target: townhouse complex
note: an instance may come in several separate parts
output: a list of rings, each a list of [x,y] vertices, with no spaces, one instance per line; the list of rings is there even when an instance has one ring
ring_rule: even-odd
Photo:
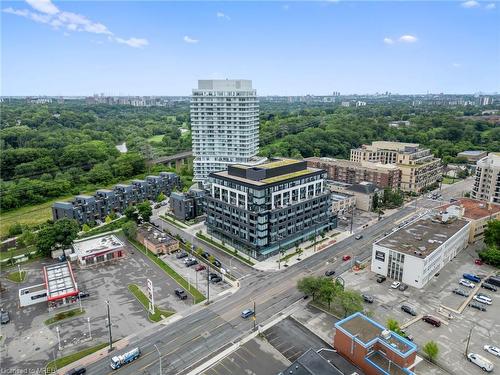
[[[476,171],[475,178],[471,193],[472,198],[494,203],[500,203],[500,153],[490,153],[488,156],[481,159],[476,163]]]
[[[228,170],[211,173],[209,177],[211,194],[206,197],[205,209],[207,214],[206,225],[209,234],[224,241],[238,249],[257,259],[263,259],[310,238],[321,231],[336,227],[336,216],[333,216],[331,209],[330,193],[325,184],[326,173],[323,169],[308,168],[306,161],[287,159],[273,159],[265,163],[254,167],[243,165],[229,165]]]
[[[400,189],[407,192],[419,193],[430,185],[437,182],[441,178],[442,170],[441,160],[434,157],[430,150],[421,148],[419,144],[381,141],[377,141],[369,145],[363,145],[359,148],[351,150],[350,160],[359,163],[366,162],[386,164],[392,164],[401,170]]]
[[[77,195],[72,201],[66,202],[56,202],[52,207],[52,212],[53,220],[58,220],[64,218],[74,219],[81,225],[87,223],[103,222],[108,215],[116,213],[123,213],[127,207],[149,200],[156,200],[159,194],[164,193],[168,197],[175,188],[181,189],[181,182],[179,176],[171,172],[160,172],[160,176],[147,176],[145,180],[135,180],[130,184],[119,184],[114,186],[112,190],[106,189],[99,190],[93,195]]]
[[[194,181],[204,182],[211,172],[226,170],[229,164],[258,164],[263,159],[256,157],[259,145],[259,109],[256,91],[252,87],[252,80],[198,80],[198,89],[193,89],[190,108],[192,143],[192,150],[195,157],[193,165],[194,169]]]

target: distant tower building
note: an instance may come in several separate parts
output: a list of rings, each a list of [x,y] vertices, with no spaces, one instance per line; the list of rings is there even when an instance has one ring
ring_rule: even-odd
[[[256,91],[252,87],[252,80],[198,80],[198,89],[193,89],[190,114],[191,118],[192,144],[194,158],[194,180],[204,182],[211,172],[226,170],[229,164],[241,164],[250,165],[257,164],[264,160],[256,158],[259,144],[259,109]]]

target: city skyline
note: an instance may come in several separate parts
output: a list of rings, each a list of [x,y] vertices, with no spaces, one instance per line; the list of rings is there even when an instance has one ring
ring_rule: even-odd
[[[114,3],[54,2],[48,0],[4,1],[2,8],[3,63],[2,68],[2,96],[44,95],[84,96],[102,92],[108,95],[189,95],[198,79],[252,79],[260,95],[330,95],[334,90],[344,94],[386,92],[405,94],[499,92],[500,65],[498,59],[498,10],[494,2],[392,3],[345,2],[279,2],[265,3],[243,2],[232,3],[216,2],[150,2],[146,6],[131,2]]]

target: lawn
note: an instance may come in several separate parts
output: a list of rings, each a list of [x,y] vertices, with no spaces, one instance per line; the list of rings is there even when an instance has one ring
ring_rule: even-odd
[[[461,180],[459,178],[443,177],[442,183],[445,184],[452,184],[457,182]]]
[[[146,311],[149,311],[149,302],[148,298],[140,289],[136,284],[129,284],[128,287],[129,291],[133,294],[142,305]],[[148,313],[149,319],[154,322],[159,322],[162,318],[162,316],[166,318],[176,313],[171,311],[161,309],[155,305],[155,313],[153,314]]]
[[[55,373],[56,370],[66,366],[80,359],[98,351],[106,347],[109,343],[102,343],[97,345],[83,350],[58,359],[54,361],[49,362],[46,367],[46,374]]]
[[[168,264],[164,262],[158,257],[145,249],[145,246],[134,240],[129,239],[129,241],[133,246],[144,254],[148,256],[151,260],[173,279],[190,294],[194,297],[194,302],[197,303],[201,302],[206,299],[204,295],[192,286],[189,289],[189,284],[185,279],[174,271]]]
[[[26,271],[22,271],[20,272],[17,271],[10,273],[5,277],[9,280],[13,282],[19,283],[24,281],[26,277],[27,272]]]
[[[33,251],[36,250],[34,246],[29,246],[31,247],[25,248],[17,249],[5,251],[0,252],[0,260],[9,259],[9,258],[28,253]]]
[[[109,223],[95,228],[91,228],[88,232],[83,233],[80,237],[80,238],[84,238],[94,236],[103,233],[119,229],[128,221],[128,217],[122,217],[120,218],[115,220]]]
[[[66,319],[74,317],[85,314],[85,310],[84,309],[80,310],[80,308],[76,308],[74,309],[58,313],[54,316],[44,321],[45,325],[49,325],[60,321]]]
[[[162,142],[164,135],[162,134],[160,135],[156,135],[151,137],[146,140],[149,142]]]

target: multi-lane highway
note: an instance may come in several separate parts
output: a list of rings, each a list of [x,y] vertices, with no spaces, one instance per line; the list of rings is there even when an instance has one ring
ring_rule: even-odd
[[[159,357],[154,345],[158,347],[162,355],[162,374],[176,374],[186,372],[250,333],[253,328],[253,321],[241,319],[240,313],[243,309],[252,307],[254,300],[256,304],[257,323],[261,324],[303,297],[296,289],[297,280],[307,275],[322,275],[327,268],[335,268],[339,274],[349,266],[341,261],[341,254],[352,254],[358,259],[369,257],[372,241],[395,226],[394,222],[398,221],[414,212],[414,206],[404,208],[363,231],[363,240],[356,240],[352,237],[331,246],[281,272],[263,273],[248,269],[249,274],[241,284],[241,288],[235,293],[215,302],[208,306],[195,308],[191,314],[169,325],[158,325],[155,329],[140,333],[129,338],[128,348],[140,347],[143,354],[139,359],[118,370],[112,370],[109,365],[109,356],[87,367],[87,374],[159,374]]]

